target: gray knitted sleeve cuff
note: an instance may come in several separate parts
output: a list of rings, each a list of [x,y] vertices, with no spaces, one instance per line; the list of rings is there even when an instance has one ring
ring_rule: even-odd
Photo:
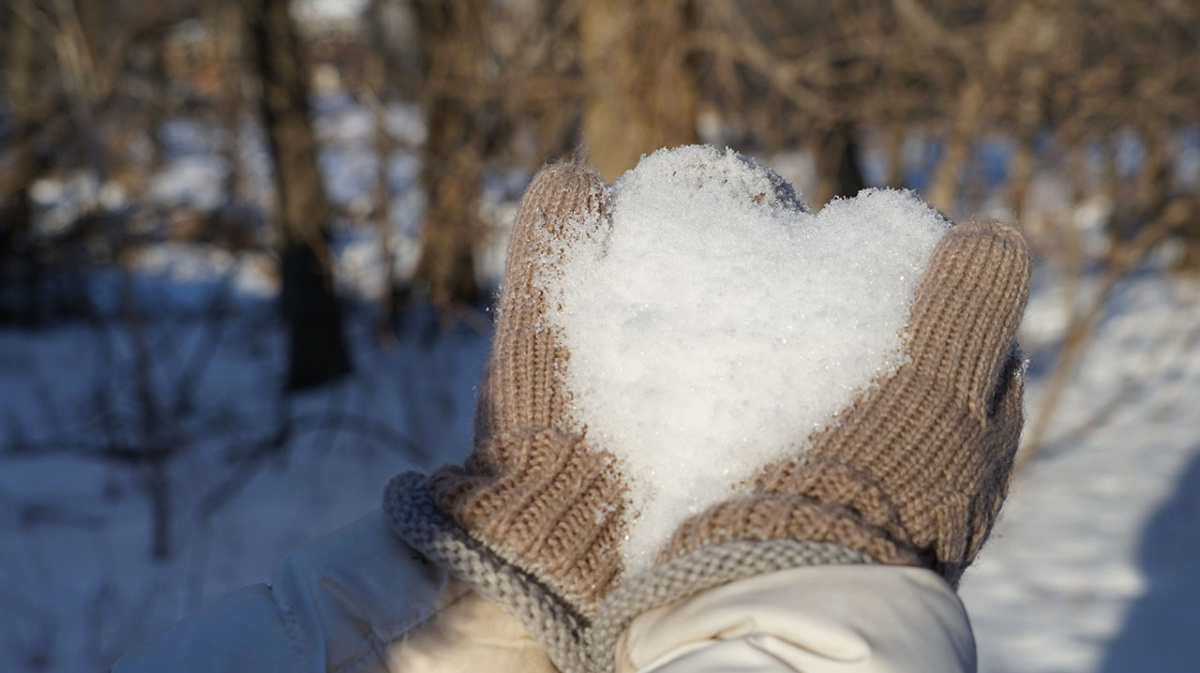
[[[613,669],[615,648],[619,638],[637,616],[645,612],[689,598],[704,591],[740,580],[773,572],[805,566],[867,564],[875,562],[869,555],[836,544],[778,539],[767,541],[731,541],[704,547],[674,558],[638,576],[629,578],[607,597],[594,621],[588,640],[594,664],[591,670],[609,672]]]
[[[766,541],[733,541],[707,546],[665,562],[647,572],[624,580],[604,601],[594,618],[581,614],[532,575],[506,561],[438,509],[423,474],[408,471],[393,478],[387,488],[383,507],[393,532],[432,562],[437,564],[516,617],[545,648],[553,662],[565,673],[611,672],[615,647],[620,635],[638,615],[728,583],[768,573],[804,566],[874,563],[869,555],[839,545],[783,539]]]
[[[515,617],[546,649],[550,657],[562,671],[586,671],[588,621],[566,602],[529,573],[506,561],[452,520],[437,507],[424,475],[407,471],[393,478],[386,489],[383,508],[392,531],[421,554],[472,587],[476,592],[495,603]]]

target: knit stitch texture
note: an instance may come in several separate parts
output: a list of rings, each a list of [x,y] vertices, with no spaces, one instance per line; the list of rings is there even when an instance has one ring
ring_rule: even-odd
[[[389,485],[384,505],[394,531],[418,551],[512,613],[541,641],[558,667],[568,673],[611,669],[613,646],[630,621],[640,613],[746,577],[806,565],[877,562],[928,567],[955,585],[986,539],[1006,493],[1022,422],[1021,359],[1014,336],[1029,290],[1029,258],[1023,239],[1011,228],[992,222],[951,227],[932,255],[912,305],[905,344],[906,362],[892,375],[877,382],[791,458],[762,467],[747,494],[734,497],[692,517],[679,528],[649,573],[623,578],[618,547],[626,532],[627,498],[612,455],[588,446],[584,432],[567,420],[570,399],[562,384],[569,354],[547,319],[538,277],[556,265],[576,235],[603,235],[605,186],[595,172],[574,163],[543,168],[527,190],[513,229],[491,355],[480,393],[474,450],[463,466],[445,466],[427,477],[412,472],[397,476]],[[767,197],[786,201],[790,187]]]
[[[589,449],[583,435],[568,423],[562,373],[569,355],[556,332],[545,320],[545,298],[537,280],[544,267],[556,264],[574,236],[585,235],[607,224],[603,211],[604,183],[596,173],[576,164],[561,164],[548,167],[536,176],[523,198],[511,238],[492,351],[477,408],[475,449],[462,467],[448,465],[431,475],[429,483],[439,507],[502,558],[536,577],[580,612],[590,612],[613,583],[619,572],[618,540],[623,536],[625,497],[611,467],[612,455]]]
[[[665,560],[724,541],[788,539],[835,543],[864,552],[882,563],[924,566],[939,573],[954,587],[985,541],[1006,494],[1022,424],[1021,358],[1014,336],[1028,296],[1030,264],[1024,240],[1014,229],[998,223],[984,222],[951,227],[934,250],[911,309],[906,344],[907,361],[891,377],[878,382],[813,439],[801,456],[765,466],[755,479],[753,493],[725,501],[683,523],[662,556]]]

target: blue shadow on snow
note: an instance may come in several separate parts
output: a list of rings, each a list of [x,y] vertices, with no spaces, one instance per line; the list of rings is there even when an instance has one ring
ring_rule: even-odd
[[[1200,670],[1200,450],[1178,480],[1174,495],[1153,516],[1144,530],[1138,552],[1138,560],[1147,582],[1145,594],[1132,605],[1121,630],[1108,646],[1099,673],[1175,673]]]

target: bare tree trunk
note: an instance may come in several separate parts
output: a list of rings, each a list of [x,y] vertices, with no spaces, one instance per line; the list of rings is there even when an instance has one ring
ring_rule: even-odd
[[[816,165],[819,178],[819,200],[816,205],[824,204],[836,197],[853,197],[866,186],[861,170],[857,154],[857,144],[854,136],[855,124],[848,120],[840,120],[833,125],[829,132],[819,139]]]
[[[975,77],[969,77],[963,84],[959,91],[955,109],[945,136],[944,151],[928,190],[927,198],[936,207],[951,217],[955,216],[956,199],[959,183],[964,165],[968,159],[970,146],[977,128],[977,121],[985,100],[984,89],[981,81]]]
[[[662,2],[643,2],[639,0],[592,0],[584,4],[578,22],[582,68],[589,90],[583,117],[584,130],[592,159],[606,179],[610,180],[635,165],[641,155],[663,147],[697,142],[695,123],[698,97],[693,61],[689,54],[690,34],[694,21],[693,8],[688,0],[666,0]]]
[[[95,3],[81,3],[84,17],[76,3],[63,0],[53,4],[58,31],[53,41],[57,62],[69,102],[70,113],[89,167],[96,172],[97,183],[104,184],[109,178],[109,161],[97,128],[96,107],[111,85],[112,74],[97,67],[94,44],[89,41],[89,33],[99,39]]]
[[[1008,183],[1008,196],[1009,204],[1017,218],[1021,218],[1032,180],[1034,155],[1034,129],[1018,129],[1015,151],[1010,164]]]
[[[39,265],[32,248],[33,210],[30,189],[39,171],[31,145],[32,123],[33,30],[28,21],[9,10],[7,17],[10,22],[7,34],[8,42],[5,56],[8,93],[16,127],[15,146],[16,163],[12,185],[2,185],[8,195],[6,203],[0,203],[0,263],[6,268],[0,278],[0,285],[15,283],[23,286],[15,294],[18,306],[0,305],[0,324],[14,318],[30,326],[36,322],[39,311]]]
[[[1176,271],[1190,275],[1200,275],[1200,218],[1194,217],[1188,220],[1181,228],[1179,235],[1183,245],[1183,251],[1175,265]]]
[[[297,35],[290,17],[288,0],[255,0],[244,5],[262,88],[261,109],[274,161],[274,180],[279,202],[282,239],[282,310],[290,328],[290,363],[287,387],[293,391],[335,380],[350,370],[339,305],[333,290],[332,255],[329,246],[331,211],[317,163],[316,147],[308,107],[308,82]]]
[[[381,261],[383,268],[383,284],[380,295],[377,335],[381,344],[386,348],[394,347],[397,343],[395,332],[397,313],[397,289],[394,280],[395,265],[392,250],[392,217],[389,163],[395,149],[395,143],[387,128],[386,83],[390,80],[388,62],[379,45],[372,45],[365,58],[364,79],[361,96],[372,111],[374,130],[374,150],[376,157],[375,215]]]
[[[1041,102],[1048,77],[1046,70],[1040,59],[1030,57],[1023,66],[1020,75],[1021,94],[1017,104],[1016,119],[1017,148],[1012,161],[1009,182],[1009,202],[1017,217],[1021,217],[1034,170],[1034,144],[1036,136],[1044,121]]]
[[[903,154],[906,126],[899,121],[892,120],[886,127],[886,152],[888,167],[887,179],[886,185],[891,188],[903,188],[904,175],[903,168]]]
[[[230,0],[223,0],[207,7],[207,19],[219,32],[213,41],[211,57],[217,65],[220,82],[220,96],[217,103],[218,113],[226,135],[222,150],[229,169],[223,189],[226,208],[242,203],[245,194],[244,185],[245,175],[240,156],[240,131],[243,120],[244,90],[243,86],[245,79],[244,68],[245,60],[244,41],[238,39],[242,33],[237,29],[244,21],[241,15],[241,3]]]
[[[425,90],[422,101],[428,132],[423,154],[422,183],[428,198],[421,237],[422,252],[416,272],[418,282],[424,285],[434,305],[444,312],[478,300],[473,247],[481,228],[477,213],[485,139],[480,123],[480,109],[485,98],[479,87],[479,63],[483,47],[484,4],[476,0],[418,0],[414,6],[419,30]]]

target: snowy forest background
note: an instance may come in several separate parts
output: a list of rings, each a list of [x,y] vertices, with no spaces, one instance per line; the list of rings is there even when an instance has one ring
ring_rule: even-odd
[[[977,631],[983,672],[1188,671],[1200,655],[1200,257],[1200,5],[1186,0],[662,0],[5,0],[0,13],[0,669],[18,671],[100,671],[137,644],[234,588],[265,580],[290,550],[373,509],[392,473],[458,459],[468,448],[474,391],[487,351],[493,298],[516,201],[537,167],[582,145],[610,181],[654,148],[691,142],[728,145],[780,170],[814,207],[867,186],[911,187],[956,220],[990,217],[1019,223],[1036,255],[1035,290],[1020,340],[1031,359],[1026,431],[1013,492],[1001,523],[961,590]]]

